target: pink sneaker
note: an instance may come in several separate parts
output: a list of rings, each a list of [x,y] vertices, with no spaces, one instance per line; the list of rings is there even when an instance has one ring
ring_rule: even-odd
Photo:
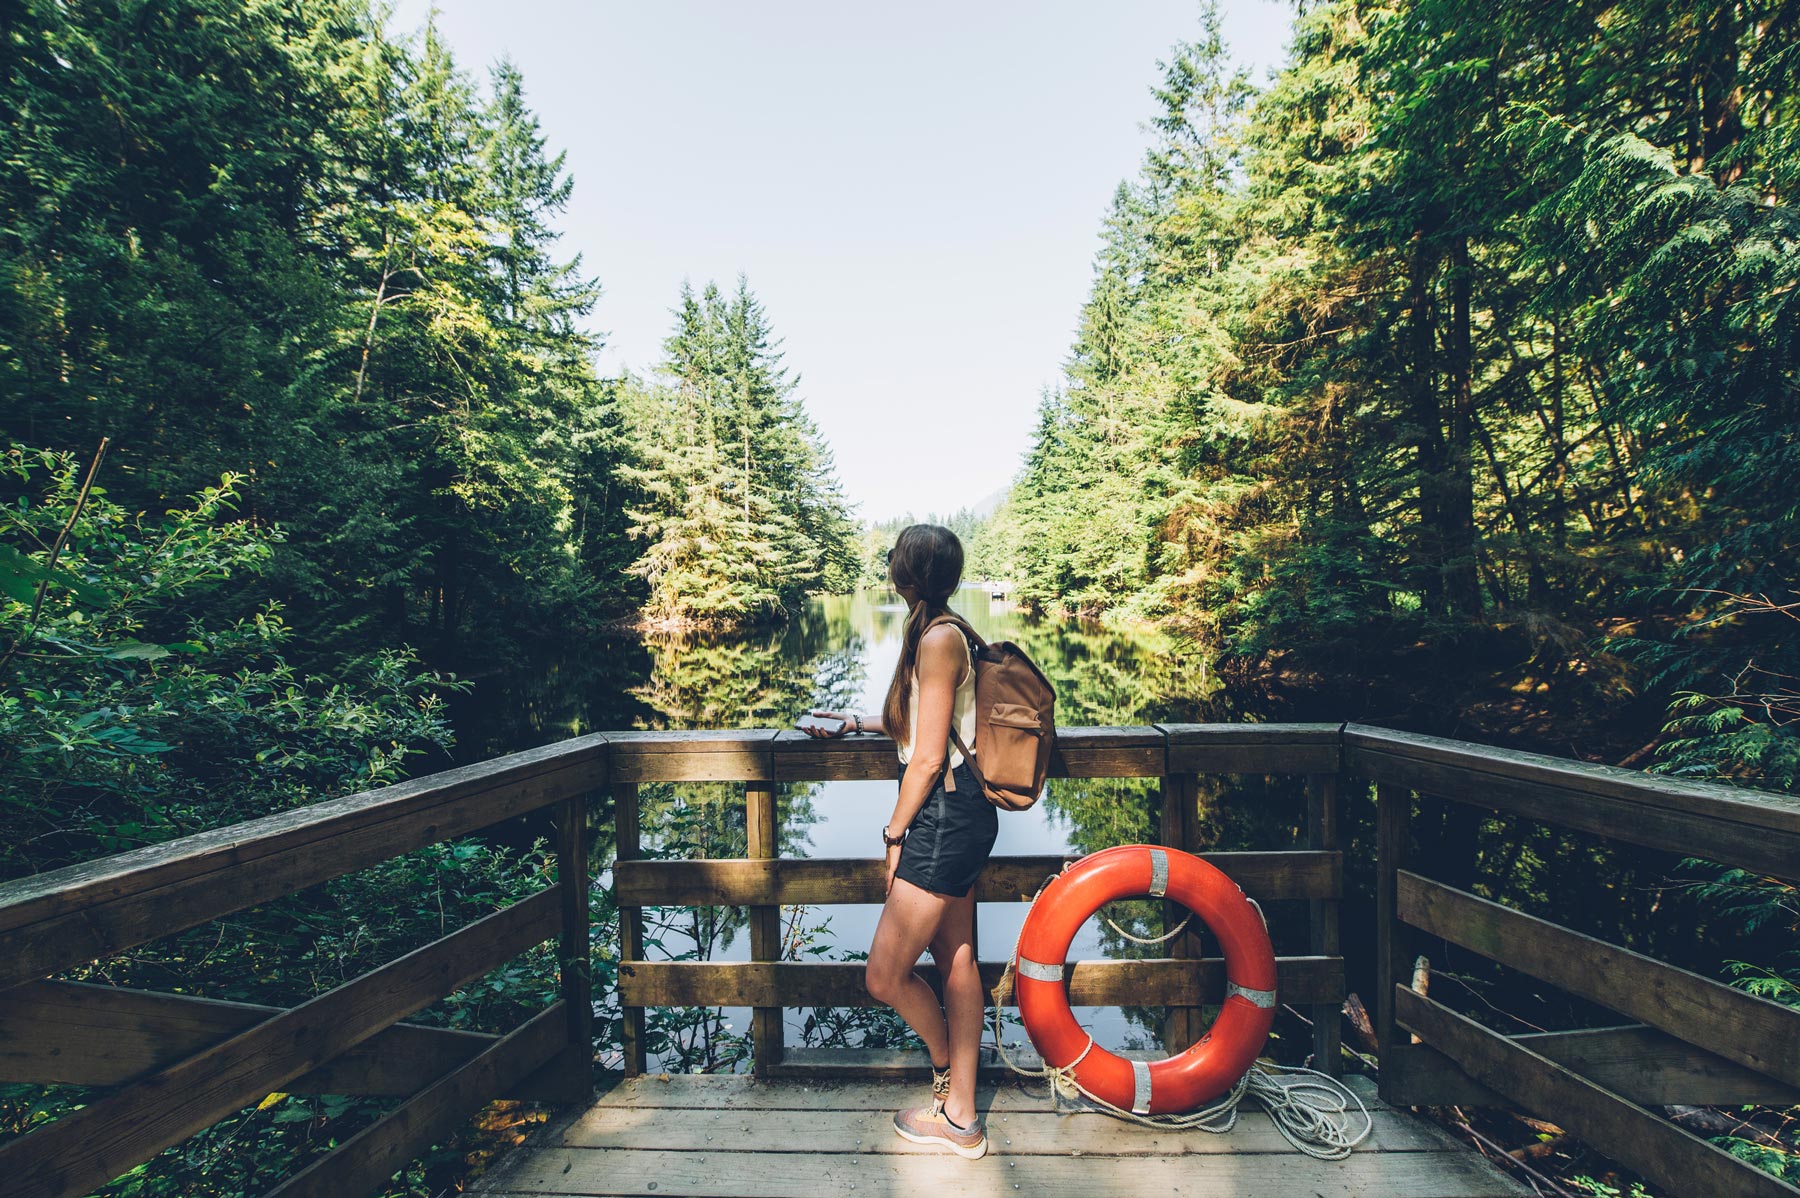
[[[978,1115],[971,1126],[963,1131],[953,1126],[940,1107],[929,1108],[911,1108],[898,1112],[894,1119],[895,1132],[904,1139],[916,1143],[945,1145],[964,1158],[977,1159],[986,1154],[987,1142],[982,1121]]]

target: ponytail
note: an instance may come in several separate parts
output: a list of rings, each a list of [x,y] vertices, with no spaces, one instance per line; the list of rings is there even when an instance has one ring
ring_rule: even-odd
[[[911,690],[924,631],[935,619],[950,612],[949,599],[960,583],[963,566],[963,548],[953,532],[938,525],[914,524],[901,531],[888,558],[890,578],[895,586],[911,589],[914,594],[903,629],[901,652],[882,707],[883,726],[895,742],[903,744],[910,740]]]

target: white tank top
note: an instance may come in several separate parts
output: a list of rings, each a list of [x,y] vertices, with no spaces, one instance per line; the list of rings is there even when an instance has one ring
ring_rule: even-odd
[[[974,670],[971,656],[953,693],[952,726],[956,728],[964,744],[973,748],[976,726],[974,695]],[[908,714],[908,739],[897,746],[899,761],[903,764],[908,763],[913,753],[918,723],[919,683],[916,668],[910,686]],[[952,741],[948,744],[949,756],[948,768],[953,769],[964,762],[963,756]],[[970,652],[968,638],[958,630],[967,657]]]

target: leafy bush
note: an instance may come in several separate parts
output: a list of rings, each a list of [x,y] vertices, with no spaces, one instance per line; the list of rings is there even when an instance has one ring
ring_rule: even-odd
[[[0,878],[35,873],[397,781],[411,756],[451,741],[436,679],[406,649],[389,649],[345,666],[330,680],[299,674],[280,655],[288,634],[274,603],[227,621],[195,614],[228,606],[227,584],[261,570],[280,532],[232,517],[245,489],[234,475],[156,520],[121,508],[70,455],[14,447],[0,461],[7,494],[0,516]],[[72,978],[278,1005],[301,1002],[549,884],[552,863],[539,845],[523,851],[472,840],[435,845],[306,891],[74,970]],[[275,1094],[154,1158],[104,1189],[107,1195],[251,1195],[380,1115],[394,1100]],[[542,945],[418,1016],[420,1022],[503,1031],[546,1005],[558,985],[554,949]],[[87,1101],[80,1088],[0,1087],[0,1137],[21,1134]],[[397,1178],[395,1193],[434,1194],[466,1169],[466,1144],[413,1163]],[[607,961],[596,960],[598,981],[611,990]]]
[[[48,869],[398,780],[408,757],[451,740],[435,678],[423,672],[409,650],[390,649],[344,667],[333,681],[301,676],[280,657],[288,633],[274,602],[227,623],[195,618],[199,603],[231,579],[254,574],[267,560],[280,532],[230,518],[244,490],[242,478],[230,475],[155,521],[112,503],[101,486],[82,489],[82,472],[72,456],[14,447],[0,459],[0,477],[13,496],[0,513],[0,877]]]

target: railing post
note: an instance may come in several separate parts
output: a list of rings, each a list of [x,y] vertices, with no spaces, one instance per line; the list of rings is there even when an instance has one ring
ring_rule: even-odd
[[[776,858],[778,845],[775,783],[753,781],[746,784],[748,854],[752,859],[769,860]],[[783,1007],[754,1007],[752,1016],[753,1069],[756,1076],[764,1077],[782,1060],[784,1035]],[[781,909],[777,905],[748,908],[752,960],[756,962],[779,962],[782,958]]]
[[[557,864],[562,914],[559,954],[561,989],[567,1021],[567,1045],[551,1067],[557,1099],[567,1103],[585,1103],[591,1099],[593,1086],[592,997],[589,843],[587,824],[588,796],[582,794],[559,803],[557,818]]]
[[[1377,784],[1376,851],[1377,961],[1375,1030],[1381,1064],[1380,1087],[1383,1099],[1398,1097],[1402,1084],[1398,1053],[1390,1050],[1403,1039],[1395,1023],[1394,985],[1410,978],[1409,935],[1397,915],[1397,873],[1405,867],[1409,849],[1412,796],[1410,789],[1381,783]]]
[[[1176,773],[1164,777],[1160,838],[1163,845],[1190,853],[1197,851],[1197,828],[1198,776],[1192,773]],[[1196,1040],[1201,1024],[1202,1010],[1191,1007],[1172,1007],[1165,1018],[1163,1038],[1166,1051],[1172,1054],[1184,1052]],[[1195,922],[1190,921],[1188,928],[1168,943],[1165,950],[1171,959],[1190,960],[1198,958],[1201,953],[1200,932]],[[1162,905],[1163,928],[1165,933],[1190,912],[1177,903],[1166,901]]]
[[[614,805],[616,849],[615,860],[620,862],[637,860],[640,856],[639,787],[634,783],[614,783],[611,788]],[[647,1071],[646,1033],[644,1008],[627,1006],[621,1001],[621,1036],[624,1070],[627,1076],[636,1076]],[[633,963],[644,959],[643,915],[640,907],[620,904],[619,909],[621,974],[629,974]]]
[[[1307,779],[1307,845],[1312,850],[1334,852],[1339,850],[1340,782],[1338,774],[1310,774]],[[1313,1067],[1334,1077],[1341,1075],[1341,1009],[1336,1003],[1312,1005],[1313,1033]],[[1335,898],[1311,900],[1309,904],[1310,952],[1317,956],[1337,957],[1340,953],[1339,903]]]

